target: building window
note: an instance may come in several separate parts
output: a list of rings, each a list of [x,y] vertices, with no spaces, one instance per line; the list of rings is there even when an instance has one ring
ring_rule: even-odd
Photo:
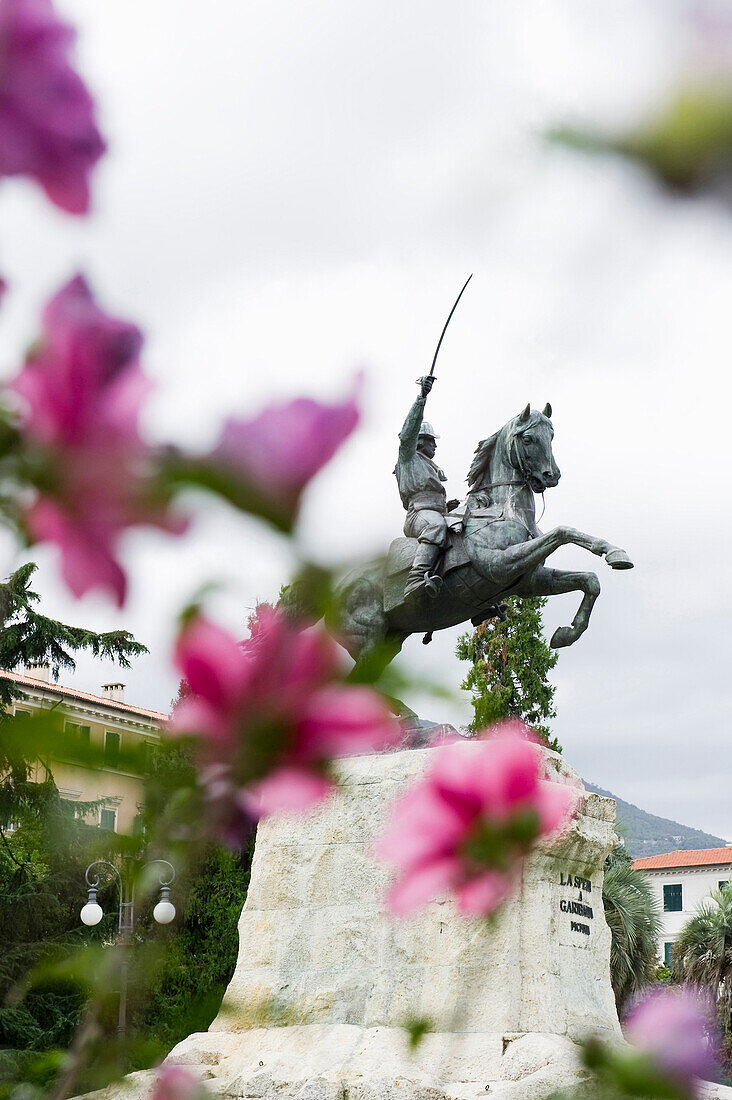
[[[104,761],[106,766],[116,767],[119,761],[120,735],[115,732],[109,731],[105,731],[105,738]]]
[[[139,762],[138,767],[141,774],[146,775],[150,774],[153,770],[155,756],[156,746],[153,742],[147,741],[141,741],[137,747],[138,759]]]
[[[102,809],[100,812],[100,820],[99,824],[102,829],[110,831],[116,831],[116,827],[117,811],[113,809]]]
[[[729,885],[729,880],[720,880],[718,883],[718,888],[720,891],[726,889]]]
[[[673,941],[664,942],[664,964],[669,970],[672,966]]]
[[[76,742],[79,747],[88,747],[90,744],[90,727],[70,722],[65,722],[65,729]]]
[[[665,912],[677,912],[682,911],[682,884],[663,885],[663,908]]]

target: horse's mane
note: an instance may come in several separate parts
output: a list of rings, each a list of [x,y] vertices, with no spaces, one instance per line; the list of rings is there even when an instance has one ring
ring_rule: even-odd
[[[511,419],[497,432],[479,443],[474,454],[474,458],[467,476],[469,491],[473,492],[480,489],[483,481],[489,470],[501,432],[507,430],[507,444],[509,445],[513,436],[522,434],[530,427],[542,422],[551,423],[547,415],[532,409],[525,420],[520,415]]]
[[[475,451],[474,458],[467,476],[467,481],[471,490],[479,487],[479,483],[487,472],[491,463],[500,431],[486,439],[480,441]]]

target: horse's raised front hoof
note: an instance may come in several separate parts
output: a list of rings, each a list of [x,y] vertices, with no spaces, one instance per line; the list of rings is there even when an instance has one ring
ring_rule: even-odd
[[[607,554],[605,560],[610,567],[614,569],[631,569],[634,567],[632,562],[624,550],[615,548]]]
[[[574,630],[570,627],[563,626],[556,629],[551,639],[550,644],[551,648],[558,649],[572,644],[576,639]]]

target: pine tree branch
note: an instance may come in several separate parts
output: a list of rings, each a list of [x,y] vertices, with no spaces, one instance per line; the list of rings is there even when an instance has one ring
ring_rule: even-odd
[[[4,827],[0,825],[0,837],[7,852],[13,862],[21,869],[25,868],[27,864],[18,860],[13,852],[6,835]]]

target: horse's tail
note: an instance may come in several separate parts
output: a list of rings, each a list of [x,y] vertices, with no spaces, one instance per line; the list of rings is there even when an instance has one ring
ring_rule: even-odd
[[[300,624],[304,626],[309,625],[322,618],[324,613],[321,599],[318,593],[318,586],[310,576],[298,576],[291,582],[281,588],[276,609],[289,624],[294,625]]]

